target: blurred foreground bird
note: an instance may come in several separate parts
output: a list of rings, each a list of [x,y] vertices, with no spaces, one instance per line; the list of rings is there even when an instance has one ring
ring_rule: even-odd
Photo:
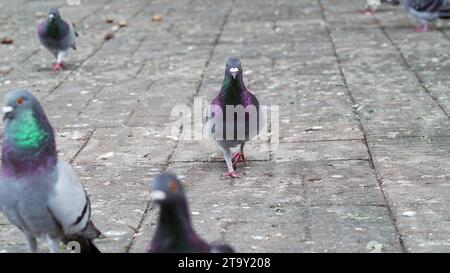
[[[42,45],[46,48],[54,55],[56,59],[56,63],[53,70],[61,70],[64,66],[63,62],[70,48],[76,49],[76,37],[78,37],[78,33],[74,29],[73,25],[63,20],[57,8],[52,8],[49,12],[47,18],[39,24],[38,29],[38,38]]]
[[[151,197],[156,203],[160,205],[160,213],[157,228],[149,249],[149,253],[230,253],[234,252],[230,246],[226,245],[215,244],[209,245],[196,234],[191,224],[190,213],[184,191],[181,183],[175,175],[164,173],[154,178],[151,188]]]
[[[417,19],[420,23],[415,29],[416,32],[424,32],[428,31],[428,27],[429,23],[438,19],[450,19],[450,2],[447,0],[404,0],[403,4],[405,8],[409,14]]]
[[[72,167],[66,162],[57,158],[57,153],[54,132],[41,105],[33,95],[25,90],[9,91],[5,96],[4,117],[4,130],[2,148],[0,183],[0,209],[14,225],[18,227],[24,234],[27,240],[29,252],[37,252],[37,238],[46,238],[51,252],[59,252],[59,246],[61,241],[66,244],[75,241],[79,243],[80,251],[91,253],[99,252],[92,240],[99,237],[100,233],[91,221],[91,210],[89,198]]]
[[[398,0],[365,0],[365,4],[363,9],[358,12],[368,14],[374,14],[379,7],[383,4],[388,4],[393,5],[395,6],[400,4],[400,1]]]
[[[246,88],[243,79],[243,71],[240,60],[236,58],[229,58],[226,64],[224,80],[220,92],[213,100],[210,107],[210,112],[207,118],[207,122],[204,128],[204,135],[215,140],[218,145],[222,148],[228,171],[224,176],[235,178],[239,176],[235,169],[241,160],[245,165],[244,147],[245,143],[259,134],[265,124],[265,118],[262,113],[258,99]],[[239,147],[239,151],[232,156],[231,148]]]

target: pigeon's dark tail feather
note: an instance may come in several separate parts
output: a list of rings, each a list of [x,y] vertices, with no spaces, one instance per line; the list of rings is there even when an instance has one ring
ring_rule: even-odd
[[[92,221],[89,221],[85,228],[80,234],[74,235],[69,236],[64,239],[64,243],[67,244],[74,241],[78,243],[79,247],[78,251],[81,253],[93,254],[97,253],[101,253],[98,248],[97,248],[93,242],[94,239],[100,237],[101,233],[95,226]]]
[[[450,6],[447,6],[445,7],[439,11],[439,18],[442,19],[450,19]]]
[[[224,244],[213,243],[210,247],[210,252],[213,253],[235,253],[234,249],[231,246]]]
[[[395,6],[400,4],[400,1],[398,0],[382,0],[381,3],[387,3],[392,5],[396,5]]]
[[[92,241],[92,240],[86,238],[85,237],[83,241],[83,239],[79,241],[81,247],[80,249],[80,253],[91,254],[101,253],[99,250]]]

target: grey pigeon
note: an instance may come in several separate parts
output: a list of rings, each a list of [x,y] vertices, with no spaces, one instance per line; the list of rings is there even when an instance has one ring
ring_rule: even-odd
[[[437,20],[438,18],[445,19],[450,19],[450,4],[448,0],[404,0],[403,4],[408,13],[419,20],[420,24],[415,28],[416,32],[426,32],[428,29],[428,24],[433,21]]]
[[[174,174],[164,173],[154,178],[151,188],[151,196],[153,200],[160,205],[160,211],[158,223],[155,234],[152,240],[149,250],[150,253],[230,253],[234,252],[233,248],[227,245],[216,244],[209,245],[197,235],[192,226],[190,218],[190,213],[182,184]]]
[[[46,238],[51,252],[58,252],[60,243],[78,242],[82,252],[100,252],[91,241],[101,235],[90,219],[91,215],[90,200],[72,167],[66,162],[58,159],[53,128],[51,126],[42,107],[36,98],[26,90],[9,91],[5,96],[4,117],[4,126],[0,178],[0,208],[7,218],[23,232],[27,240],[30,253],[37,251],[37,238]]]
[[[223,175],[234,178],[240,175],[234,170],[242,159],[245,165],[244,147],[245,143],[259,134],[265,124],[265,120],[260,109],[260,105],[258,100],[246,87],[243,80],[243,71],[240,60],[236,58],[229,58],[226,64],[224,80],[220,92],[213,100],[211,104],[210,112],[207,118],[208,121],[204,128],[204,135],[214,139],[218,145],[222,148],[228,172]],[[239,151],[232,156],[231,148],[239,147]]]
[[[78,33],[74,30],[74,26],[70,23],[63,20],[57,8],[52,8],[49,12],[47,18],[40,23],[38,27],[38,38],[42,45],[46,48],[54,55],[56,59],[56,63],[53,70],[61,70],[64,66],[63,62],[70,48],[76,49],[76,37],[78,37]]]

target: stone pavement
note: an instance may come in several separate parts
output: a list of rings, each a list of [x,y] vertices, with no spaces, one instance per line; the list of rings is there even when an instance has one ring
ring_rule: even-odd
[[[105,236],[97,241],[98,247],[105,252],[145,252],[155,228],[158,210],[149,200],[148,185],[152,176],[164,169],[179,174],[186,187],[195,228],[207,241],[226,241],[242,252],[450,252],[450,200],[449,129],[450,93],[449,69],[450,27],[447,23],[422,34],[411,32],[413,25],[401,7],[383,7],[374,17],[355,13],[362,5],[360,0],[255,0],[251,1],[169,0],[82,0],[80,6],[70,6],[64,1],[1,0],[0,9],[0,35],[14,38],[14,45],[0,45],[0,96],[12,89],[26,87],[40,98],[56,130],[60,157],[72,163],[91,196],[94,221]],[[247,85],[265,105],[280,105],[280,145],[268,151],[261,148],[265,143],[254,143],[248,147],[249,166],[243,169],[247,175],[235,180],[221,179],[225,166],[219,148],[204,141],[186,141],[172,134],[171,108],[177,104],[192,105],[195,97],[202,96],[209,101],[216,95],[222,82],[225,59],[234,55],[242,59]],[[69,52],[69,70],[58,73],[52,72],[53,57],[38,45],[35,35],[36,25],[51,4],[57,3],[64,17],[75,23],[79,31],[78,50]],[[0,217],[0,252],[26,252],[25,240],[18,230]],[[106,41],[102,38],[113,26],[105,22],[106,16],[129,22],[127,27],[114,29],[114,38]],[[164,20],[156,23],[150,19],[155,14],[161,14]]]

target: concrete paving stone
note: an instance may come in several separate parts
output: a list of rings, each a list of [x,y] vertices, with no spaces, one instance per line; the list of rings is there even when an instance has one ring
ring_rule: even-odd
[[[357,160],[368,160],[367,147],[363,141],[358,140],[344,141],[343,141],[303,142],[297,143],[293,142],[287,143],[282,142],[273,153],[273,159],[276,160],[286,161],[297,160],[307,161],[328,160],[344,160],[348,159]]]
[[[405,178],[420,177],[425,176],[448,175],[449,171],[447,162],[448,160],[448,137],[434,137],[430,138],[422,137],[409,137],[411,138],[389,139],[382,141],[371,142],[370,146],[374,159],[374,163],[382,179]]]
[[[405,246],[408,251],[422,253],[448,253],[450,250],[450,233],[443,233],[423,232],[421,233],[410,233],[405,234],[404,238],[403,238]]]
[[[178,162],[215,161],[223,162],[225,165],[222,149],[215,143],[213,141],[203,140],[198,141],[194,140],[185,140],[181,138],[177,146],[177,148],[171,159],[174,162]],[[245,146],[244,151],[247,161],[267,161],[270,157],[270,148],[267,143],[261,140],[254,140],[249,142]]]
[[[92,165],[104,164],[124,166],[158,164],[164,164],[171,153],[171,149],[175,144],[175,140],[171,137],[161,134],[160,128],[144,127],[136,127],[132,128],[124,127],[116,127],[114,128],[98,128],[93,134],[85,148],[83,153],[78,156],[75,162],[78,164],[94,164]]]
[[[385,208],[376,206],[336,206],[332,207],[312,207],[310,213],[310,219],[312,223],[310,228],[311,236],[310,242],[313,246],[312,251],[323,252],[370,252],[374,251],[387,252],[401,252],[402,250],[398,242],[397,234],[391,224],[391,220]]]

